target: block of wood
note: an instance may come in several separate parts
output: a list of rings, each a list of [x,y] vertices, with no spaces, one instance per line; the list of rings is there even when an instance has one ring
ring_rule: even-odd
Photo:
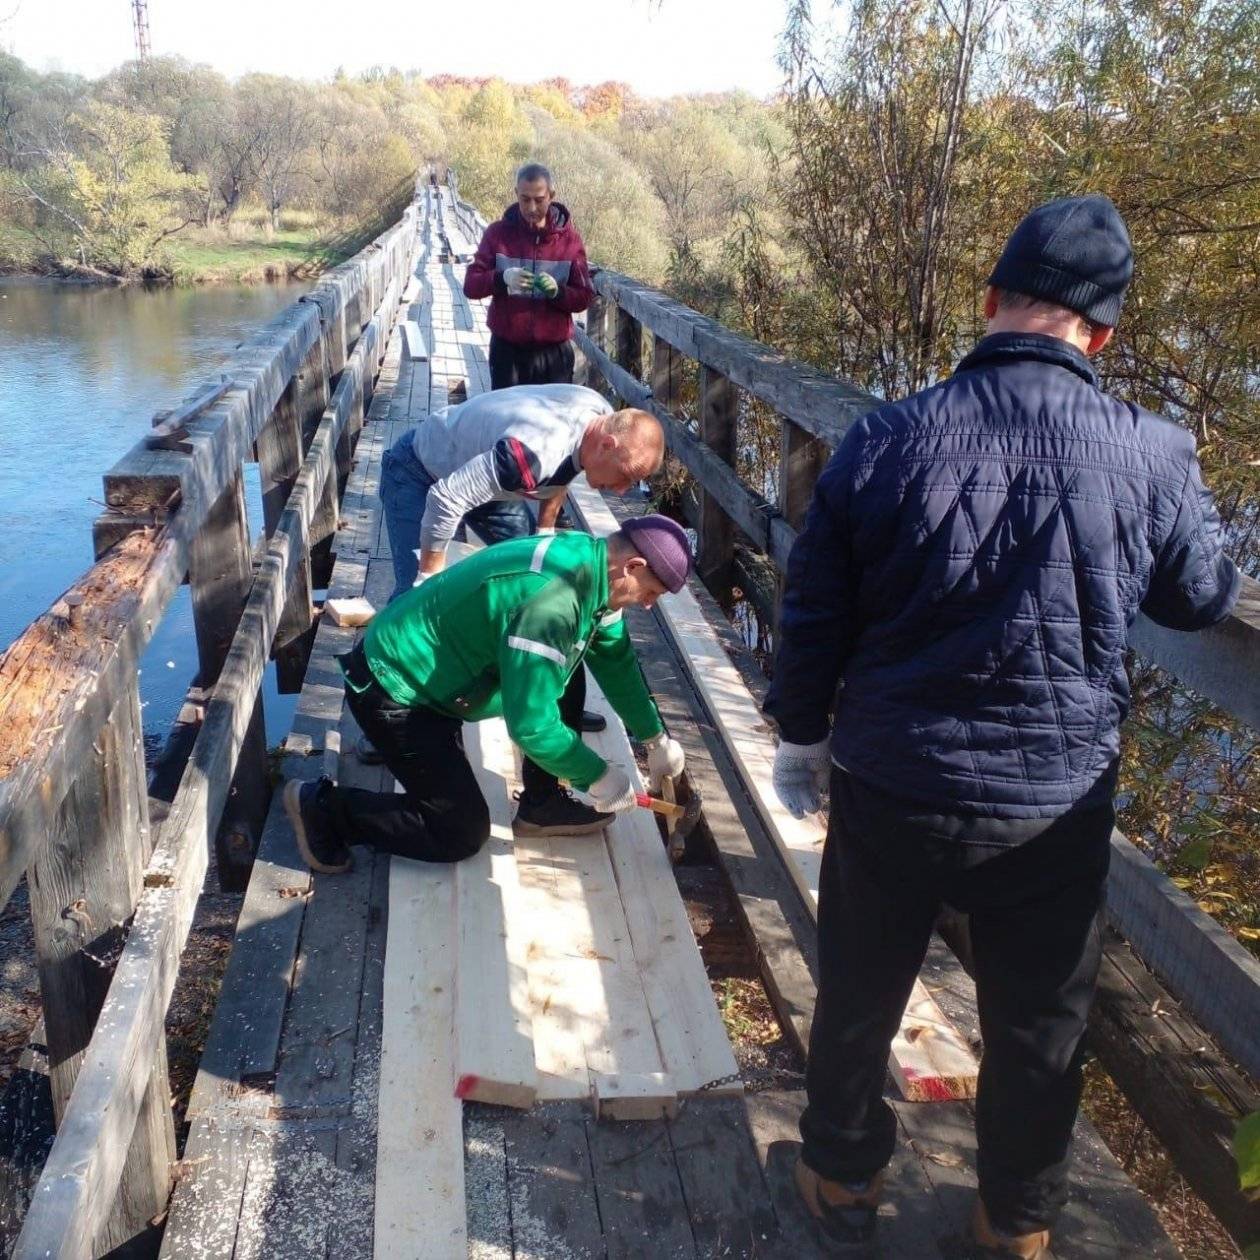
[[[361,596],[350,598],[330,598],[325,601],[324,609],[334,624],[353,627],[367,624],[372,618],[376,610],[371,602]]]

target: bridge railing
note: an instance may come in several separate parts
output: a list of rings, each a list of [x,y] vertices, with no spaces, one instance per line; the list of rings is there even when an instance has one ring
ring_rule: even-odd
[[[163,1023],[214,840],[225,817],[262,817],[268,785],[260,690],[265,664],[273,653],[290,690],[299,683],[315,620],[312,590],[326,584],[342,486],[417,247],[417,206],[412,204],[400,220],[242,345],[216,380],[174,410],[105,475],[106,512],[93,528],[98,561],[0,656],[0,906],[27,872],[57,1134],[15,1250],[15,1257],[89,1257],[128,1242],[166,1209],[175,1152]],[[166,800],[152,799],[143,755],[138,663],[175,591],[186,578],[190,585],[199,667],[196,713],[182,715],[192,736],[186,763],[176,768]],[[255,566],[246,518],[242,464],[253,456],[260,466],[266,548]],[[219,851],[222,875],[251,853],[247,838],[239,851]]]

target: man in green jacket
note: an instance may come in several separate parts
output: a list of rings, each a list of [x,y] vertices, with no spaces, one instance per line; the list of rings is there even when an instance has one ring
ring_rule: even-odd
[[[339,788],[330,779],[286,785],[285,802],[304,860],[315,870],[335,874],[350,867],[349,845],[358,844],[417,860],[451,862],[475,855],[489,835],[489,812],[462,747],[461,724],[503,715],[509,734],[527,758],[591,796],[598,812],[589,832],[607,825],[614,813],[635,807],[635,795],[626,769],[604,762],[561,717],[561,698],[584,660],[633,737],[646,742],[652,786],[683,771],[683,748],[668,736],[638,667],[621,611],[631,605],[650,608],[663,592],[681,590],[692,562],[686,534],[675,522],[650,514],[630,521],[606,540],[576,532],[511,540],[486,548],[398,597],[372,619],[362,640],[342,661],[348,706],[403,788],[406,795]]]

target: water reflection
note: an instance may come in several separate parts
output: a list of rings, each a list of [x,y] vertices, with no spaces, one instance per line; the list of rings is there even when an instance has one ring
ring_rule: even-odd
[[[170,289],[106,288],[39,280],[0,278],[0,646],[6,645],[91,563],[91,522],[101,509],[102,473],[149,428],[154,411],[172,405],[200,381],[217,378],[233,349],[257,327],[306,290],[304,284]],[[174,600],[143,663],[142,685],[146,738],[165,734],[197,665],[186,587]],[[266,692],[269,741],[275,741],[287,728],[293,701],[276,696],[270,669]],[[256,466],[245,469],[252,532],[262,525]]]

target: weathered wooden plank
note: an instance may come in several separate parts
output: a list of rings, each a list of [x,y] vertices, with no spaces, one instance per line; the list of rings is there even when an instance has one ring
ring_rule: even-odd
[[[553,1102],[537,1106],[529,1112],[501,1112],[507,1160],[513,1251],[516,1260],[551,1260],[555,1256],[570,1260],[604,1260],[606,1248],[587,1138],[587,1119],[583,1105],[575,1102]]]
[[[688,1101],[677,1117],[666,1121],[678,1176],[684,1196],[697,1256],[704,1260],[770,1255],[769,1247],[778,1232],[774,1209],[758,1162],[743,1099],[694,1098]]]
[[[1089,1044],[1139,1114],[1172,1155],[1176,1167],[1243,1248],[1260,1240],[1260,1203],[1249,1200],[1240,1189],[1232,1142],[1237,1121],[1260,1108],[1260,1093],[1229,1064],[1223,1061],[1203,1030],[1188,1020],[1122,941],[1111,934],[1106,947],[1089,1028]]]
[[[678,1175],[666,1120],[658,1119],[647,1121],[601,1121],[588,1124],[587,1136],[609,1260],[694,1260],[697,1254],[688,1215],[688,1205]]]
[[[719,371],[834,448],[850,423],[883,402],[843,381],[796,363],[772,348],[742,336],[644,284],[615,272],[600,268],[593,277],[597,291],[689,357]]]
[[[374,1247],[376,1260],[410,1260],[419,1255],[463,1256],[467,1243],[464,1185],[462,1104],[456,1096],[451,1031],[454,1017],[455,913],[455,877],[451,867],[396,858],[391,859],[389,930],[385,970]]]
[[[757,548],[769,556],[780,569],[785,568],[795,532],[778,517],[777,509],[761,496],[743,484],[734,470],[687,429],[685,425],[656,402],[642,383],[633,379],[615,364],[580,330],[575,330],[575,339],[597,371],[607,379],[612,389],[632,405],[648,411],[661,422],[668,443],[706,492],[710,494]]]
[[[1192,634],[1165,629],[1140,613],[1129,635],[1135,650],[1169,671],[1188,686],[1256,729],[1260,729],[1260,583],[1244,575],[1239,601],[1232,614],[1217,626]]]
[[[406,356],[413,361],[427,361],[429,357],[428,348],[422,331],[416,321],[409,319],[402,324]]]

